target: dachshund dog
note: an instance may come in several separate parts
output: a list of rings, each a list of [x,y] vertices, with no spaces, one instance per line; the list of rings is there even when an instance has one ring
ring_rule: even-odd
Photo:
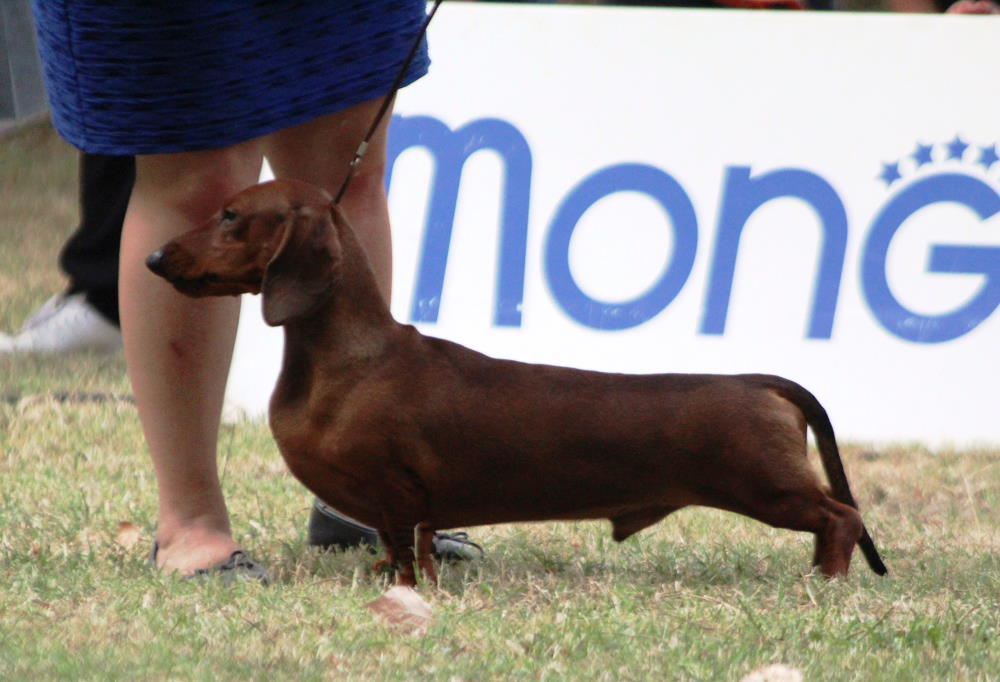
[[[415,585],[414,560],[427,579],[437,580],[430,547],[433,531],[473,525],[549,520],[610,519],[614,540],[620,541],[690,504],[737,512],[773,526],[815,533],[814,563],[827,577],[847,574],[854,546],[859,545],[873,572],[887,572],[856,508],[827,413],[811,393],[789,380],[770,375],[622,375],[493,359],[460,345],[424,335],[392,318],[362,249],[343,213],[323,190],[303,182],[283,180],[256,185],[236,195],[206,224],[173,240],[147,258],[147,266],[185,294],[195,297],[260,293],[265,322],[285,328],[284,364],[268,410],[273,435],[291,472],[320,499],[354,519],[377,529],[399,584]],[[806,425],[813,429],[830,491],[807,461]]]

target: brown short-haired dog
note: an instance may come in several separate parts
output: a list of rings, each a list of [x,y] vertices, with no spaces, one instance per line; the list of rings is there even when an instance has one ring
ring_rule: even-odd
[[[502,522],[608,518],[618,542],[687,505],[703,505],[740,513],[778,527],[815,533],[814,562],[826,576],[846,574],[856,543],[876,574],[887,572],[857,512],[826,411],[808,391],[787,379],[765,375],[622,375],[497,360],[395,322],[380,294],[365,256],[345,218],[325,191],[299,181],[278,181],[257,185],[236,195],[205,225],[176,239],[149,257],[147,265],[186,295],[203,296],[261,293],[266,323],[286,327],[283,369],[270,403],[270,425],[290,470],[318,497],[353,518],[376,528],[401,584],[415,585],[414,558],[428,579],[436,578],[430,550],[434,530]],[[806,425],[812,428],[832,492],[826,491],[806,459]]]

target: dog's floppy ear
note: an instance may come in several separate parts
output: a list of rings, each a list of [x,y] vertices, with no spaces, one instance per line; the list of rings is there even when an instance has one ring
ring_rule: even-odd
[[[263,314],[265,322],[271,326],[280,326],[294,318],[308,313],[328,295],[333,285],[334,267],[340,256],[340,245],[332,225],[329,212],[325,210],[319,211],[310,207],[304,207],[297,210],[293,219],[287,222],[278,245],[266,267],[261,286]]]

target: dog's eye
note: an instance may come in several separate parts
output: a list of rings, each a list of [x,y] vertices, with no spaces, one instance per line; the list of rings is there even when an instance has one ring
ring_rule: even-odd
[[[222,222],[230,222],[236,219],[238,215],[233,211],[228,209],[224,209],[222,213]]]

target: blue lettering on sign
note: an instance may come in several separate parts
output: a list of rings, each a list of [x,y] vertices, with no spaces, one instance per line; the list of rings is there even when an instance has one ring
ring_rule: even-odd
[[[480,119],[453,131],[436,118],[424,116],[407,117],[393,116],[388,140],[386,186],[390,187],[394,162],[404,150],[416,146],[425,148],[434,156],[435,169],[410,318],[417,322],[436,322],[439,313],[461,176],[464,164],[473,153],[486,149],[493,150],[503,159],[505,167],[497,276],[494,324],[501,326],[520,326],[524,287],[527,231],[532,161],[530,149],[522,134],[513,125],[498,119]]]
[[[846,211],[837,193],[824,179],[813,173],[799,169],[782,169],[751,179],[749,167],[728,167],[717,230],[716,242],[701,329],[703,334],[724,334],[741,233],[748,219],[759,208],[775,198],[790,197],[801,199],[814,209],[820,219],[823,230],[823,243],[818,259],[818,274],[814,288],[812,313],[806,337],[825,340],[831,337],[842,272],[848,233]]]
[[[688,196],[676,180],[661,170],[643,164],[622,164],[603,169],[585,179],[569,193],[558,208],[550,225],[545,252],[545,263],[548,282],[555,299],[569,316],[584,325],[603,330],[621,330],[639,325],[658,315],[681,291],[693,267],[697,246],[697,221],[694,208]],[[657,200],[671,220],[674,234],[673,251],[668,265],[658,281],[646,292],[629,301],[615,303],[596,300],[584,293],[577,284],[570,269],[569,258],[570,241],[580,218],[597,201],[611,194],[624,191],[643,193]]]
[[[560,203],[549,225],[544,250],[544,275],[553,297],[567,315],[582,325],[601,330],[624,330],[647,322],[668,307],[686,284],[696,256],[699,235],[695,208],[681,184],[666,172],[646,164],[622,163],[599,170],[581,181]],[[477,151],[490,150],[498,154],[504,165],[493,322],[496,326],[521,326],[533,153],[523,135],[511,123],[498,119],[480,119],[453,130],[434,117],[396,115],[392,120],[388,141],[386,187],[391,185],[393,166],[400,155],[412,147],[426,148],[434,159],[434,170],[410,313],[412,322],[436,323],[439,315],[461,177],[467,159]],[[862,292],[876,320],[892,335],[919,343],[938,343],[964,336],[1000,308],[1000,246],[935,245],[929,250],[928,272],[983,275],[985,283],[970,300],[955,310],[941,315],[922,315],[904,307],[889,289],[886,272],[888,251],[896,233],[910,216],[928,205],[947,201],[969,207],[984,221],[1000,212],[1000,195],[992,186],[967,174],[941,173],[918,180],[890,199],[872,223],[861,257]],[[778,169],[753,177],[748,166],[730,166],[726,171],[700,329],[703,334],[724,335],[740,242],[745,225],[755,211],[776,198],[798,198],[815,211],[822,232],[806,338],[831,339],[849,233],[846,211],[838,192],[820,175],[798,168]],[[598,200],[618,192],[639,192],[660,204],[674,234],[673,248],[664,271],[650,288],[629,301],[614,302],[594,299],[580,289],[569,265],[569,245],[579,220]],[[889,186],[901,177],[897,169],[893,175],[884,171],[880,178]],[[997,158],[985,158],[979,160],[988,169]]]
[[[985,282],[975,296],[964,305],[948,313],[937,315],[922,315],[907,309],[895,297],[889,288],[886,272],[886,258],[893,237],[906,220],[922,208],[940,202],[957,203],[971,208],[981,220],[987,220],[1000,211],[1000,196],[994,188],[980,180],[965,175],[949,173],[932,176],[913,183],[890,200],[875,219],[870,229],[862,263],[862,283],[866,299],[875,317],[888,331],[906,340],[923,343],[937,343],[952,340],[967,333],[992,314],[1000,304],[1000,247],[944,245],[936,245],[930,251],[928,272],[985,275]]]

